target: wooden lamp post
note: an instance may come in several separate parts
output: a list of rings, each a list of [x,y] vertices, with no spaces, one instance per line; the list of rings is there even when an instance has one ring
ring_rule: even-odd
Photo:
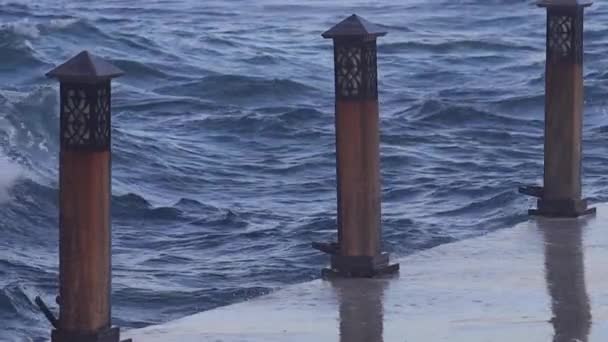
[[[594,208],[587,208],[587,200],[582,199],[581,180],[582,130],[584,98],[583,73],[583,16],[584,8],[591,5],[592,1],[580,0],[540,0],[538,6],[547,8],[545,123],[544,156],[544,187],[531,186],[519,188],[521,193],[538,197],[538,209],[530,210],[530,214],[535,215],[555,217],[576,217],[595,212]]]
[[[110,213],[111,191],[111,79],[124,74],[120,69],[84,51],[50,72],[46,76],[58,79],[60,83],[60,163],[59,167],[60,189],[60,242],[60,293],[59,297],[60,315],[52,334],[52,342],[119,342],[119,328],[111,326],[111,230]]]
[[[325,275],[333,274],[348,277],[371,277],[380,274],[398,271],[398,264],[390,265],[388,254],[381,251],[381,195],[379,139],[379,112],[377,82],[377,58],[376,38],[387,33],[357,15],[352,15],[323,34],[323,38],[334,39],[335,84],[336,108],[335,118],[336,140],[338,218],[338,243],[314,243],[313,247],[331,254],[331,268],[323,271]]]

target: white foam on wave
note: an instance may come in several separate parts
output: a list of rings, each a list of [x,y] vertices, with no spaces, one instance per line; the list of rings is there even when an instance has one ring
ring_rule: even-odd
[[[27,43],[29,43],[28,39],[35,39],[39,38],[41,34],[41,30],[50,29],[63,29],[76,23],[80,20],[76,18],[56,19],[52,19],[45,23],[37,23],[31,21],[27,18],[19,20],[0,24],[0,30],[5,30],[13,32],[15,34],[25,38]]]
[[[27,19],[23,19],[18,21],[6,23],[0,25],[0,29],[10,30],[16,34],[32,39],[39,38],[40,32],[36,24]]]
[[[23,176],[23,170],[20,165],[11,160],[4,156],[0,155],[0,204],[7,202],[10,198],[10,194],[9,192],[11,188],[16,182],[19,178]]]
[[[50,23],[50,27],[52,28],[56,28],[60,29],[65,28],[74,24],[78,22],[80,20],[76,18],[67,18],[65,19],[51,19]]]

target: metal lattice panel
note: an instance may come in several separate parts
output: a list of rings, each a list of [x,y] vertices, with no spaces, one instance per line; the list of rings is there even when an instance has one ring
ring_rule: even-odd
[[[550,62],[569,61],[576,63],[582,62],[583,48],[583,31],[582,10],[569,12],[559,11],[549,11],[547,23],[547,58]]]
[[[106,82],[101,84],[88,84],[66,83],[61,83],[61,142],[62,146],[69,149],[102,150],[109,149],[110,141],[110,83]]]
[[[357,46],[339,46],[336,51],[336,90],[338,96],[347,98],[359,96],[362,88],[362,60],[361,47]]]
[[[377,98],[377,78],[376,45],[375,41],[368,42],[356,41],[352,41],[342,42],[336,41],[335,52],[335,77],[336,97],[340,99],[364,99]]]
[[[108,143],[110,138],[110,101],[111,103],[109,84],[105,87],[99,88],[97,91],[96,107],[97,119],[95,133],[95,139],[99,142]]]
[[[366,84],[366,88],[367,96],[373,98],[377,98],[377,54],[376,43],[377,42],[373,41],[366,44],[366,48],[364,50],[364,59],[367,71]]]
[[[567,15],[557,16],[558,15],[549,17],[549,29],[550,33],[549,40],[549,47],[554,54],[561,57],[565,57],[572,53],[573,41],[573,26],[574,18]]]
[[[62,127],[61,136],[62,140],[65,145],[82,145],[87,143],[90,139],[91,135],[90,128],[91,106],[87,98],[87,95],[83,89],[69,88],[65,90],[64,100],[62,106]]]

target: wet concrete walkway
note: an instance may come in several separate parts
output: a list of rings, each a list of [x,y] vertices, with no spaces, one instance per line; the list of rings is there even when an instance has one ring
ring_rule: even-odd
[[[441,246],[401,259],[401,274],[391,279],[365,280],[315,281],[288,287],[269,295],[246,302],[204,312],[162,325],[124,332],[124,336],[134,338],[134,342],[253,341],[268,342],[281,341],[298,342],[325,341],[356,342],[477,341],[481,342],[548,341],[564,342],[583,341],[608,342],[608,205],[598,205],[598,215],[581,219],[534,219],[520,225],[481,237]]]

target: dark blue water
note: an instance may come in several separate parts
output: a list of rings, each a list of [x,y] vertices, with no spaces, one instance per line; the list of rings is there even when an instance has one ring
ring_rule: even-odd
[[[542,174],[544,39],[544,11],[534,7],[532,1],[506,0],[311,1],[273,0],[195,0],[103,1],[0,0],[0,341],[38,341],[49,334],[49,325],[35,308],[32,298],[39,293],[51,304],[57,292],[58,239],[57,174],[58,137],[57,84],[44,78],[43,73],[85,48],[106,58],[128,73],[114,83],[113,152],[113,186],[114,320],[124,327],[141,327],[257,296],[287,284],[314,279],[328,259],[308,247],[311,240],[330,240],[335,234],[335,194],[332,45],[319,34],[352,12],[382,24],[391,33],[379,41],[383,194],[383,218],[387,250],[398,256],[506,227],[523,220],[531,201],[515,193],[518,184],[539,182]],[[608,8],[601,2],[587,12],[584,191],[595,202],[607,200],[608,64]]]

